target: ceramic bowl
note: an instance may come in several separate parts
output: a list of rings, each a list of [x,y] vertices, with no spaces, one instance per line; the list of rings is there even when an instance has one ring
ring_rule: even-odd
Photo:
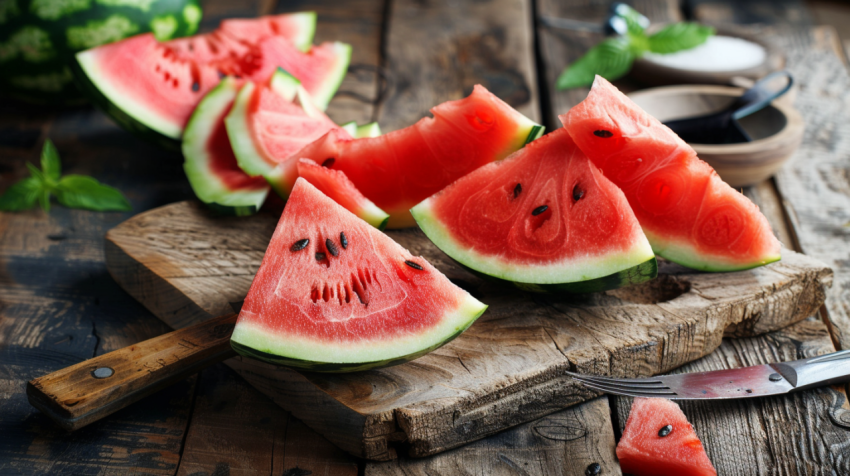
[[[774,101],[771,105],[740,120],[741,125],[754,141],[745,143],[715,145],[703,144],[691,144],[700,158],[710,164],[727,183],[734,187],[753,185],[771,177],[790,158],[802,141],[804,129],[803,121],[798,111],[785,101]],[[742,88],[708,85],[682,85],[655,88],[638,91],[628,96],[647,112],[661,121],[697,116],[721,110],[744,92]]]

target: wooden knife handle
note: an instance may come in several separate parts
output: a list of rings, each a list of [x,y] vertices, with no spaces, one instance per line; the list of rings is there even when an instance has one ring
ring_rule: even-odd
[[[28,382],[26,390],[29,402],[52,419],[64,429],[72,431],[98,420],[137,401],[142,398],[185,378],[208,366],[236,355],[230,345],[230,339],[237,317],[237,313],[219,317],[105,354],[35,379]]]

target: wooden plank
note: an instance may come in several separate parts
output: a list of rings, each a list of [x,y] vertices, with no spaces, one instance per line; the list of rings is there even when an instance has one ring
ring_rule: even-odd
[[[201,372],[197,397],[182,459],[176,474],[180,476],[217,475],[221,474],[242,475],[272,475],[357,476],[358,469],[356,461],[274,404],[231,370],[221,364]]]
[[[561,91],[556,90],[555,86],[557,78],[564,68],[583,55],[591,47],[603,39],[603,34],[559,29],[538,23],[538,38],[541,61],[540,69],[544,87],[542,95],[549,100],[544,102],[548,107],[545,113],[545,125],[551,129],[563,126],[556,116],[566,112],[586,97],[590,88],[577,88]],[[607,17],[611,2],[603,0],[587,0],[568,2],[553,0],[537,0],[537,18],[548,17],[565,18],[595,23],[601,25]],[[661,23],[681,20],[681,15],[676,0],[643,0],[629,3],[644,14],[654,23]],[[628,91],[633,85],[623,89]]]
[[[686,0],[686,7],[694,19],[702,22],[717,24],[723,23],[740,24],[791,25],[805,27],[813,25],[812,18],[804,0],[750,0],[737,2],[722,0]]]
[[[597,474],[616,476],[621,474],[616,458],[613,428],[607,397],[600,397],[505,431],[462,447],[429,457],[417,459],[403,458],[390,462],[366,464],[364,476],[423,476],[437,474],[458,474],[488,476],[528,475],[553,476],[584,476],[598,464],[601,471]]]
[[[672,264],[662,264],[661,278],[639,287],[588,296],[563,299],[525,294],[476,279],[435,248],[419,230],[392,231],[388,235],[416,254],[422,255],[449,277],[490,305],[488,312],[463,335],[445,347],[408,364],[383,370],[344,375],[304,374],[239,357],[229,363],[251,383],[346,451],[378,460],[393,458],[395,442],[402,438],[413,456],[435,454],[590,398],[563,377],[564,369],[627,375],[661,373],[711,352],[725,335],[750,335],[766,332],[807,317],[821,304],[822,286],[829,285],[829,271],[812,260],[789,251],[780,263],[746,272],[717,274],[695,273]],[[124,288],[175,328],[211,316],[204,311],[228,309],[246,294],[276,220],[263,214],[248,218],[216,218],[192,201],[144,213],[108,232],[109,271]]]
[[[379,122],[384,130],[389,131],[409,126],[425,116],[430,108],[447,100],[458,99],[470,93],[475,84],[480,84],[533,120],[539,121],[539,104],[534,59],[533,36],[530,0],[467,0],[459,1],[439,0],[424,2],[413,0],[398,0],[391,3],[386,43],[386,71],[390,84],[388,95],[379,112]]]
[[[828,387],[785,396],[729,401],[685,401],[679,403],[698,434],[719,474],[726,476],[755,476],[784,474],[807,475],[848,474],[846,454],[850,445],[847,435],[850,413],[843,389]],[[704,358],[678,369],[673,373],[706,371],[792,360],[828,353],[834,350],[827,330],[821,321],[813,318],[782,330],[754,338],[725,340],[717,351]],[[616,411],[620,435],[627,418],[632,399],[616,396]]]

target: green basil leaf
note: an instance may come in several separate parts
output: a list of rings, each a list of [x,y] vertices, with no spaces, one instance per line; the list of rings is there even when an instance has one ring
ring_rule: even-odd
[[[92,177],[71,174],[65,176],[57,183],[56,192],[58,202],[67,207],[99,211],[128,211],[132,209],[128,201],[118,189],[101,184]]]
[[[50,212],[50,191],[46,188],[42,188],[39,194],[38,199],[41,207],[44,212]]]
[[[626,38],[620,37],[607,39],[590,49],[587,53],[565,69],[557,79],[556,86],[559,90],[591,85],[597,74],[611,81],[618,79],[628,73],[635,58],[635,54],[632,50],[630,43]]]
[[[42,191],[41,181],[33,177],[28,177],[10,186],[0,198],[0,210],[5,211],[17,211],[29,209],[34,206]]]
[[[711,36],[715,34],[715,29],[712,27],[690,22],[671,23],[648,38],[649,50],[654,53],[665,54],[693,48],[702,44]]]
[[[58,181],[61,175],[61,164],[58,151],[50,140],[47,140],[44,144],[41,155],[41,170],[46,177],[54,181]]]
[[[32,163],[26,162],[25,164],[30,172],[32,178],[38,180],[41,184],[43,188],[46,183],[46,179],[42,171],[40,170],[34,165]]]

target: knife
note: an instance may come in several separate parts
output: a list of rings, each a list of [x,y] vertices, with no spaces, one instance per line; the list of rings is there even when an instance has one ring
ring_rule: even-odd
[[[565,372],[588,388],[607,393],[635,397],[654,397],[681,400],[728,399],[749,398],[780,395],[807,389],[841,383],[850,382],[850,350],[846,350],[809,358],[787,362],[781,362],[735,369],[658,376],[650,378],[626,379],[584,375],[571,372]]]

